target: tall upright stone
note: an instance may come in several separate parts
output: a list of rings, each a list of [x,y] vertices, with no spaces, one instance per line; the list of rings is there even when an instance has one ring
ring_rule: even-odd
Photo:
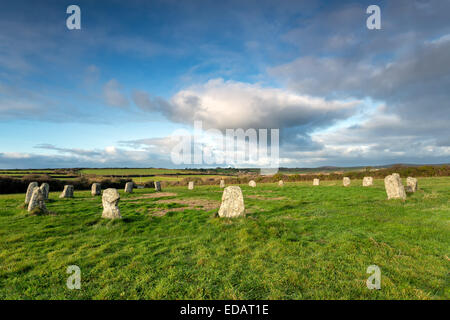
[[[94,196],[101,195],[101,184],[99,183],[93,183],[91,187],[91,195]]]
[[[343,186],[345,187],[350,186],[351,181],[349,177],[344,177],[343,180]]]
[[[38,183],[36,182],[30,182],[28,186],[25,199],[25,204],[28,205],[32,196],[34,189],[38,187]]]
[[[154,185],[155,183],[155,190],[159,192],[160,190],[161,192],[161,185],[160,181],[155,181]]]
[[[220,188],[225,188],[225,180],[221,179],[220,182]]]
[[[281,188],[282,186],[283,188],[284,184],[283,180],[279,180],[278,184]]]
[[[72,185],[65,185],[64,188],[63,192],[60,194],[59,198],[73,198],[74,188],[74,186]]]
[[[120,196],[118,192],[115,188],[109,188],[103,191],[102,199],[103,209],[102,218],[113,219],[122,218],[118,205],[120,198]]]
[[[249,182],[249,186],[252,187],[256,187],[256,182],[254,180],[250,180]]]
[[[133,191],[134,183],[132,182],[127,182],[125,186],[124,191],[126,193],[132,193]]]
[[[320,182],[320,180],[316,178],[314,179],[313,180],[313,186],[319,186]]]
[[[373,184],[373,177],[364,177],[363,180],[362,184],[364,188],[365,187],[372,186]]]
[[[48,183],[42,183],[40,187],[40,188],[42,191],[44,195],[44,199],[46,200],[48,199],[50,187]]]
[[[222,197],[222,202],[218,213],[219,217],[233,218],[245,215],[245,208],[244,204],[243,195],[240,186],[227,186],[224,190]]]
[[[416,192],[418,188],[418,182],[417,178],[409,177],[407,177],[406,184],[407,184],[406,189],[407,192],[412,193]]]
[[[28,212],[32,212],[37,210],[40,212],[38,213],[43,213],[47,212],[47,209],[45,203],[45,197],[44,192],[41,188],[35,187],[33,190],[33,192],[28,205]]]
[[[401,199],[405,200],[406,198],[406,193],[399,174],[398,173],[394,173],[391,175],[386,176],[384,180],[386,192],[388,197],[388,199]]]
[[[195,189],[194,188],[194,182],[193,181],[189,181],[188,185],[188,189],[191,190]]]

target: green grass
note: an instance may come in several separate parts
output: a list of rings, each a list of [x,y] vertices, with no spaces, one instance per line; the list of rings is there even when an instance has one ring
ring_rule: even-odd
[[[105,175],[105,176],[112,175],[140,175],[161,174],[167,174],[188,173],[195,172],[187,170],[181,169],[169,169],[147,168],[129,168],[112,169],[106,168],[104,169],[84,169],[80,171],[84,174],[88,174]]]
[[[376,180],[373,187],[363,188],[360,181],[352,181],[352,186],[344,188],[341,181],[327,181],[314,188],[311,182],[288,183],[281,189],[275,184],[258,184],[257,188],[242,186],[248,217],[231,220],[213,217],[216,210],[202,210],[194,200],[220,204],[221,190],[218,186],[200,186],[191,191],[184,187],[173,187],[162,190],[178,194],[161,198],[136,199],[155,192],[149,189],[138,189],[132,194],[121,194],[120,206],[123,220],[110,221],[101,219],[101,199],[91,197],[89,192],[75,191],[75,199],[58,199],[58,193],[51,193],[47,206],[53,215],[30,216],[21,207],[25,195],[0,195],[0,299],[449,299],[450,197],[450,178],[419,178],[420,191],[408,197],[407,201],[387,200],[382,180]],[[66,270],[69,265],[78,265],[82,271],[81,290],[66,289]],[[374,264],[381,268],[381,290],[368,290],[365,284],[367,267]],[[162,210],[168,212],[163,216],[151,216]],[[193,205],[178,202],[180,200],[191,201]]]

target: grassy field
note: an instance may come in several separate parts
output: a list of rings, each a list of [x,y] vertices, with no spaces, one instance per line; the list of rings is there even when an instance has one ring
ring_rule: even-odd
[[[169,169],[147,168],[141,168],[143,169],[138,168],[130,169],[126,168],[120,169],[111,169],[105,168],[107,169],[84,169],[80,171],[84,174],[92,174],[108,176],[109,175],[150,175],[167,174],[194,173],[196,172],[182,169]]]
[[[109,221],[101,219],[102,206],[100,197],[91,197],[89,192],[76,191],[74,199],[58,199],[58,193],[51,193],[47,207],[53,214],[41,216],[30,216],[21,207],[25,195],[0,195],[0,299],[450,299],[449,267],[450,245],[450,178],[419,178],[419,190],[404,202],[395,200],[387,201],[382,180],[376,180],[373,187],[363,188],[360,181],[352,181],[352,186],[344,188],[341,181],[326,181],[316,188],[309,183],[287,183],[282,189],[275,184],[260,184],[255,188],[242,186],[248,216],[232,220],[213,217],[220,204],[222,190],[217,186],[201,186],[189,191],[186,187],[167,188],[158,194],[149,189],[138,189],[132,194],[121,194],[120,206],[123,220]],[[381,290],[370,290],[366,288],[367,266],[376,264],[381,270]],[[66,286],[68,265],[78,265],[81,269],[81,290],[69,290]]]

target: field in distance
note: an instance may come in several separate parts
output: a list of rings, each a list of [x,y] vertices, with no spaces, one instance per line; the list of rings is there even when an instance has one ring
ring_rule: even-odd
[[[320,186],[313,187],[310,182],[287,183],[281,188],[276,183],[258,184],[255,189],[242,184],[247,217],[232,220],[215,217],[223,191],[217,186],[199,186],[192,190],[182,187],[168,187],[158,194],[152,189],[137,189],[131,194],[121,193],[120,207],[123,220],[108,221],[101,218],[101,197],[92,197],[89,191],[75,191],[74,199],[58,199],[58,192],[51,193],[47,206],[51,214],[31,217],[22,207],[24,194],[0,194],[0,299],[450,299],[448,270],[450,239],[450,177],[419,178],[419,191],[409,196],[406,201],[387,200],[382,179],[376,179],[373,187],[363,188],[360,180],[353,180],[350,187],[344,188],[341,181],[323,181]],[[81,290],[70,290],[66,287],[67,269],[72,264],[81,268]],[[369,290],[366,286],[367,268],[376,264],[381,270],[381,290]]]

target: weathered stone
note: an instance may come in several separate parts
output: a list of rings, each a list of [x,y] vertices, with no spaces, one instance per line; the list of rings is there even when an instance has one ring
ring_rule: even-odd
[[[389,175],[384,179],[386,192],[388,197],[388,199],[401,199],[405,200],[406,199],[406,195],[404,187],[400,178],[400,176],[398,173],[394,173],[391,175]]]
[[[350,185],[351,181],[349,177],[344,177],[343,180],[343,186],[346,187]]]
[[[101,184],[99,183],[93,183],[91,189],[91,195],[94,196],[101,195]]]
[[[225,180],[221,179],[223,180],[220,180],[220,188],[225,188]]]
[[[102,218],[113,219],[120,218],[118,219],[122,218],[118,205],[120,198],[120,196],[118,192],[115,188],[109,188],[103,191],[102,199],[103,209]]]
[[[223,217],[232,218],[241,216],[245,215],[245,208],[244,204],[243,195],[240,186],[230,186],[225,188],[222,197],[222,202],[218,213],[219,217]]]
[[[29,204],[31,198],[34,190],[34,188],[36,188],[38,187],[38,183],[36,182],[30,182],[28,186],[25,199],[25,204]]]
[[[192,181],[191,180],[188,184],[188,188],[189,190],[193,190],[194,188],[194,182]]]
[[[155,181],[154,185],[155,183],[155,190],[157,191],[161,191],[161,185],[160,181]]]
[[[283,188],[284,184],[283,180],[279,180],[278,184],[281,188],[282,186]]]
[[[63,192],[60,194],[59,198],[71,198],[73,197],[74,187],[73,185],[65,185],[64,188]]]
[[[249,181],[249,186],[252,187],[256,187],[256,182],[254,180],[250,180],[252,181]]]
[[[371,177],[364,177],[363,180],[362,185],[365,187],[374,185],[373,184],[373,178]]]
[[[406,187],[406,191],[412,193],[416,192],[418,188],[418,181],[417,179],[412,177],[408,177],[406,181],[407,186]]]
[[[132,182],[127,182],[125,186],[124,191],[126,193],[132,193],[133,191],[134,183]]]
[[[49,191],[50,187],[48,183],[42,183],[40,187],[40,188],[43,192],[44,196],[45,201],[46,200],[48,199]]]
[[[41,212],[39,213],[43,213],[47,212],[47,209],[45,203],[45,197],[44,192],[41,188],[35,187],[28,205],[28,212],[36,211],[37,209]]]
[[[313,180],[313,185],[315,186],[319,186],[320,182],[320,180],[316,178]]]

